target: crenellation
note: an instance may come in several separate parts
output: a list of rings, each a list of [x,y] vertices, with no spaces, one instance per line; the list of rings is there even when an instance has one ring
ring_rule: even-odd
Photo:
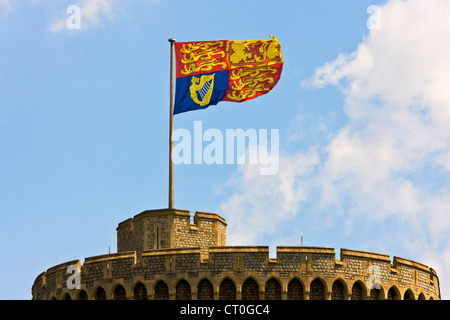
[[[391,259],[388,255],[356,250],[340,249],[340,259],[336,259],[335,249],[327,247],[287,246],[277,247],[276,258],[269,258],[269,246],[226,246],[226,222],[216,214],[197,212],[192,224],[188,210],[165,210],[145,211],[120,223],[117,229],[118,252],[86,258],[82,264],[78,259],[52,267],[37,277],[32,288],[33,299],[110,299],[117,297],[156,299],[192,299],[205,298],[209,299],[255,297],[259,299],[374,299],[440,299],[439,281],[436,272],[424,264],[398,257]],[[67,289],[68,272],[67,267],[77,264],[80,268],[81,289]],[[380,285],[379,290],[373,290],[374,277]]]

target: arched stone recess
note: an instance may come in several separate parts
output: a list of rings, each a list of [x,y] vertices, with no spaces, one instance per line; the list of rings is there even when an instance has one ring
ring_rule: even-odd
[[[273,277],[267,281],[265,285],[264,296],[264,300],[281,300],[281,285],[279,281]]]
[[[403,300],[415,300],[415,298],[414,294],[411,289],[407,289],[404,294],[403,296]]]
[[[62,295],[62,300],[72,300],[72,299],[71,295],[67,292]]]
[[[259,287],[257,281],[251,277],[249,277],[243,282],[242,287],[242,300],[258,300],[259,298]]]
[[[189,283],[186,280],[182,279],[178,281],[175,288],[176,290],[176,300],[191,300],[191,287]]]
[[[148,295],[146,286],[141,282],[139,281],[134,285],[133,290],[133,299],[136,300],[148,300]]]
[[[227,277],[228,278],[224,278],[220,284],[219,289],[219,300],[236,300],[236,287],[234,283],[231,279]]]
[[[337,279],[333,282],[332,286],[331,295],[331,300],[346,300],[347,296],[347,287],[345,282],[341,279]]]
[[[78,292],[77,299],[78,300],[88,300],[88,295],[86,291],[85,290],[81,290]]]
[[[214,292],[212,283],[206,278],[202,278],[204,279],[200,280],[197,286],[197,300],[213,300],[214,298]]]
[[[101,286],[98,286],[94,291],[94,300],[107,300],[107,297],[105,289]]]
[[[388,291],[387,298],[387,300],[401,300],[401,296],[399,291],[397,287],[396,286],[392,286]]]
[[[125,300],[127,299],[126,292],[125,288],[120,284],[118,284],[114,287],[113,294],[113,300]]]
[[[367,293],[367,291],[366,287],[362,281],[358,280],[359,281],[354,282],[352,287],[351,296],[351,300],[365,300],[367,296],[366,291]]]
[[[324,280],[319,277],[313,280],[310,284],[309,297],[310,300],[325,300],[326,284]]]
[[[154,299],[157,300],[169,300],[169,289],[167,285],[163,280],[160,280],[155,284],[154,289]]]
[[[377,287],[373,286],[372,287],[369,292],[369,300],[384,300],[386,299],[386,295],[385,290],[382,285]]]
[[[303,300],[304,298],[304,286],[302,282],[297,278],[293,278],[288,284],[287,289],[287,299],[290,300]]]

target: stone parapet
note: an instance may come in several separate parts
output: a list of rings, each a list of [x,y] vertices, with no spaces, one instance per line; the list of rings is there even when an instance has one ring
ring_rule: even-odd
[[[269,246],[226,246],[226,221],[217,214],[197,211],[192,218],[190,211],[175,209],[145,210],[117,226],[117,253],[85,258],[83,265],[78,259],[52,267],[37,277],[32,288],[33,299],[216,299],[264,299],[268,300],[281,299],[320,300],[337,299],[440,299],[439,281],[436,272],[424,264],[398,257],[391,258],[384,254],[346,249],[340,249],[340,259],[336,259],[335,249],[328,247],[296,246],[278,246],[275,258],[269,258]],[[74,276],[79,280],[79,288],[72,288]],[[74,266],[79,268],[80,272],[74,275]]]
[[[137,259],[140,260],[142,252],[148,250],[187,247],[198,247],[202,248],[202,254],[207,255],[208,248],[212,246],[223,246],[226,242],[226,224],[224,219],[217,214],[197,211],[193,217],[193,221],[191,221],[191,215],[189,211],[176,209],[161,209],[157,210],[147,210],[135,216],[120,223],[117,228],[117,251],[136,251]]]
[[[170,299],[195,299],[209,297],[213,299],[223,298],[238,299],[253,297],[260,299],[348,299],[440,299],[439,281],[435,271],[424,264],[398,257],[390,259],[388,255],[376,253],[345,249],[340,249],[340,259],[335,259],[335,249],[326,247],[277,247],[277,254],[275,258],[269,258],[269,248],[265,246],[221,246],[208,248],[208,255],[204,255],[201,247],[179,248],[171,248],[143,251],[138,261],[136,251],[123,252],[86,258],[82,265],[78,259],[55,266],[40,274],[36,279],[32,289],[33,299],[97,299],[103,297],[107,299],[134,299],[138,298],[155,299],[165,298]],[[69,274],[66,269],[71,265],[80,265],[81,289],[69,289],[66,284]],[[97,293],[101,288],[106,295],[100,297]],[[379,289],[371,288],[374,283],[379,283]]]

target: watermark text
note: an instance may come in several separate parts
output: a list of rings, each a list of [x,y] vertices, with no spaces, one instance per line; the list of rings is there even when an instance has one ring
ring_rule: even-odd
[[[270,140],[269,142],[268,129],[261,129],[257,130],[252,128],[244,130],[239,128],[237,129],[226,129],[224,135],[221,130],[214,128],[210,128],[204,131],[202,121],[194,121],[193,136],[190,131],[184,128],[175,129],[172,135],[172,141],[176,142],[173,149],[172,158],[174,164],[247,164],[260,165],[260,175],[273,175],[277,173],[279,169],[279,129],[270,129]]]

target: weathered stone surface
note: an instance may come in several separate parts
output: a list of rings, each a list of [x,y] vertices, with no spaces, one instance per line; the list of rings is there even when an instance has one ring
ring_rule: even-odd
[[[120,223],[117,229],[118,253],[85,258],[83,265],[79,260],[70,261],[53,267],[37,276],[32,288],[33,299],[222,299],[391,299],[440,299],[439,280],[434,270],[418,262],[394,256],[392,262],[388,255],[347,249],[340,249],[340,260],[336,259],[334,248],[323,247],[287,246],[277,247],[277,258],[269,258],[269,248],[265,246],[226,246],[226,222],[217,214],[197,212],[192,223],[189,211],[164,209],[144,212]],[[66,285],[73,275],[67,268],[74,265],[80,268],[80,289],[71,289]],[[379,284],[378,288],[372,287],[375,283]]]

